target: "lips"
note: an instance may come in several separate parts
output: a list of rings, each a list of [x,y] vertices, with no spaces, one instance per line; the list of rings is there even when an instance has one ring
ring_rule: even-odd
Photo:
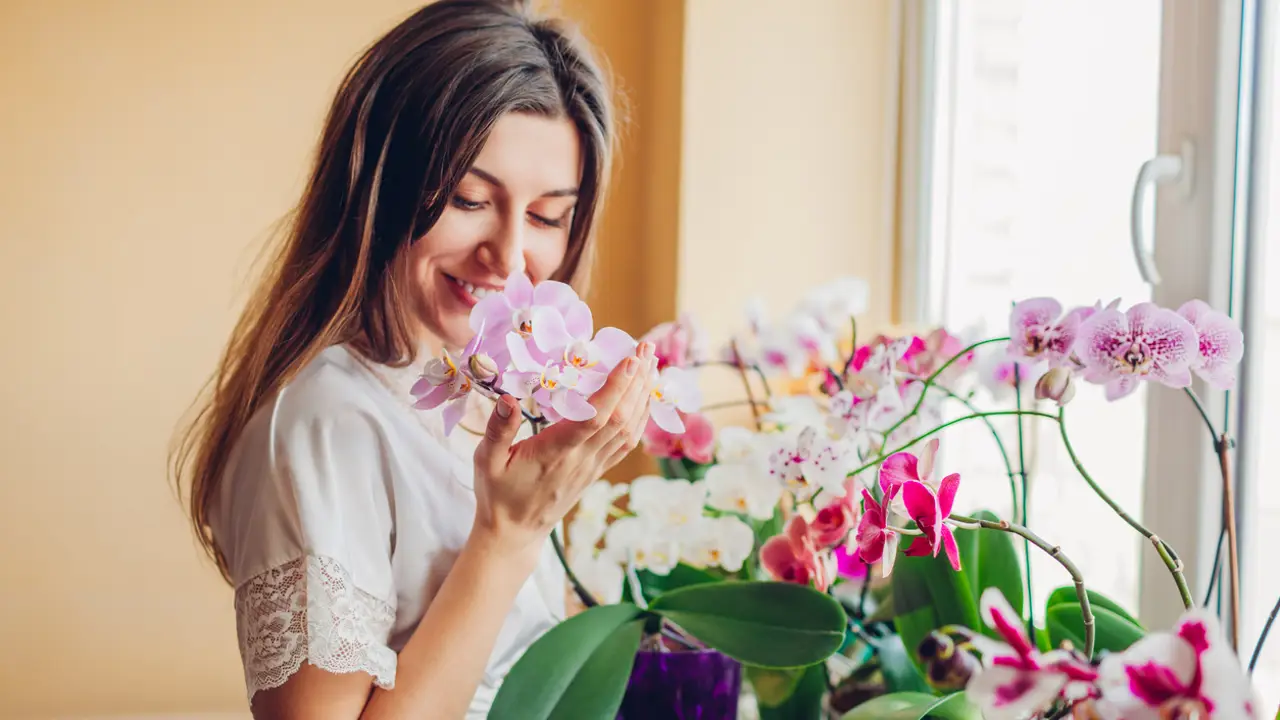
[[[476,299],[482,299],[490,294],[501,292],[501,288],[477,285],[444,273],[445,278],[457,286]]]

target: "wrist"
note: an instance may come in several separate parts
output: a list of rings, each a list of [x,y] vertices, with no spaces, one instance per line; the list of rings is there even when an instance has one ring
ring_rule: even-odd
[[[516,573],[523,577],[531,573],[537,565],[545,538],[533,539],[522,533],[503,532],[498,529],[477,522],[473,527],[464,548],[463,552],[473,556],[485,565],[499,567],[505,572]]]

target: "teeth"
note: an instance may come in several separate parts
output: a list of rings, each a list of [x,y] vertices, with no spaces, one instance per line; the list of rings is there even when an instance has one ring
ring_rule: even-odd
[[[459,280],[454,280],[470,294],[478,299],[481,299],[494,292],[499,292],[498,290],[477,286],[467,282]]]

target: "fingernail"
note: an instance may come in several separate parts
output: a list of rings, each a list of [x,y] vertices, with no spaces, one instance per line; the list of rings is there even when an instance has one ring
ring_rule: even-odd
[[[624,371],[626,375],[631,376],[635,375],[638,367],[638,362],[636,358],[628,358],[625,363]]]
[[[499,417],[503,419],[509,418],[512,412],[511,401],[505,396],[499,399],[496,407],[496,411]]]

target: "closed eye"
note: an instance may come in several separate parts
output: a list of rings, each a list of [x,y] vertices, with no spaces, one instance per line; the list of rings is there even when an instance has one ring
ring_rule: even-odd
[[[466,211],[471,211],[478,210],[484,207],[485,203],[481,201],[471,201],[459,195],[455,195],[452,200],[452,204],[459,209]]]
[[[535,213],[528,213],[528,215],[534,223],[548,228],[563,228],[569,213],[557,219],[553,219],[542,216]]]

